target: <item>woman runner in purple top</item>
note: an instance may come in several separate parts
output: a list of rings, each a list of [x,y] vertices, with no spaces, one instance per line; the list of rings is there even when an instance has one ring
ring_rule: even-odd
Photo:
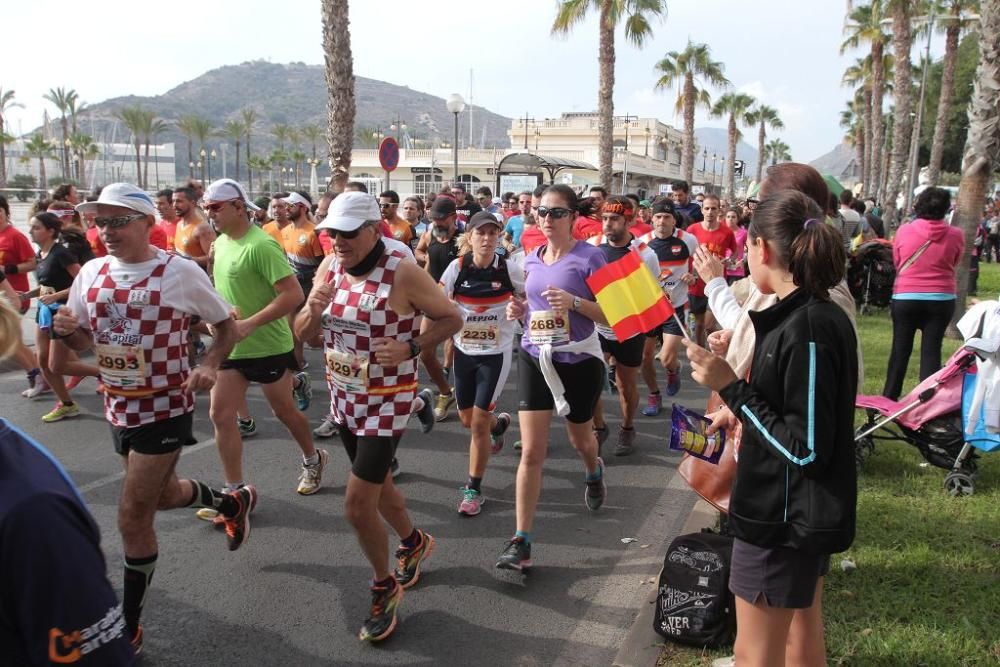
[[[553,185],[543,193],[537,211],[538,226],[548,241],[525,258],[526,302],[512,297],[507,309],[508,319],[522,319],[525,330],[518,356],[519,422],[522,440],[522,452],[517,475],[516,498],[516,533],[506,544],[498,559],[497,568],[521,571],[531,567],[531,532],[542,481],[542,466],[546,456],[553,410],[566,417],[568,437],[584,464],[586,472],[585,504],[592,511],[603,506],[606,495],[603,461],[599,458],[598,445],[593,429],[593,412],[603,387],[605,367],[594,322],[607,323],[585,279],[606,264],[603,250],[573,238],[572,231],[576,215],[577,195],[566,185]]]

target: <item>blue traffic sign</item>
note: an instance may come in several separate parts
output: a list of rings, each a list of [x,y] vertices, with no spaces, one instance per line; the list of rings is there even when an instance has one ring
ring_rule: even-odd
[[[399,162],[400,152],[398,143],[393,137],[386,137],[381,142],[379,148],[379,160],[382,167],[386,172],[391,172],[397,168]]]

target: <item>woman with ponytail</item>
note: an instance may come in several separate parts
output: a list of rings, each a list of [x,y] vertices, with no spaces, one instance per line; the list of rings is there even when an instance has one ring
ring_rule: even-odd
[[[737,624],[736,665],[826,664],[821,605],[823,577],[829,568],[830,555],[847,549],[853,541],[855,528],[856,482],[853,443],[853,422],[858,366],[855,332],[844,310],[830,300],[829,291],[843,280],[846,258],[841,233],[824,222],[824,213],[815,200],[798,191],[777,191],[759,204],[749,229],[746,254],[752,279],[759,292],[777,296],[776,304],[750,314],[757,337],[748,373],[740,378],[723,358],[685,341],[695,380],[719,393],[727,406],[713,415],[713,429],[741,424],[742,432],[729,508],[729,525],[734,536],[730,587],[736,597]]]

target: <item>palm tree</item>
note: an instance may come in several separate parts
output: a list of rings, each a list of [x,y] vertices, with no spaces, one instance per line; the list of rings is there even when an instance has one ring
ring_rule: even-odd
[[[725,177],[728,197],[733,197],[735,192],[735,174],[736,148],[740,135],[738,125],[750,125],[749,113],[756,101],[753,97],[744,93],[726,93],[719,98],[711,110],[711,116],[720,118],[728,115],[728,154],[730,158],[725,165],[726,172]]]
[[[196,115],[192,114],[181,117],[175,124],[179,132],[186,138],[187,142],[189,169],[189,177],[194,178],[193,167],[189,166],[195,162],[193,150],[193,140],[196,135],[196,127],[202,120]]]
[[[870,48],[871,68],[871,118],[873,122],[870,142],[871,152],[869,175],[869,185],[866,189],[866,194],[877,197],[882,173],[880,156],[885,142],[885,128],[882,109],[885,89],[884,54],[888,39],[881,22],[884,17],[883,8],[883,0],[873,0],[870,4],[857,6],[850,10],[845,27],[846,38],[839,49],[842,54],[849,48],[856,48],[863,44],[868,44]]]
[[[153,116],[152,112],[147,111],[138,106],[124,107],[115,114],[125,125],[132,135],[132,140],[135,148],[136,174],[136,183],[141,188],[145,188],[143,177],[140,152],[144,133],[148,132],[148,127],[152,120]]]
[[[240,119],[244,126],[245,134],[245,153],[247,160],[248,184],[252,189],[252,167],[250,163],[251,151],[251,138],[253,133],[256,129],[256,125],[259,119],[259,115],[257,109],[248,105],[242,109],[240,113]]]
[[[997,169],[1000,152],[1000,108],[998,108],[996,91],[1000,89],[1000,0],[982,0],[980,12],[979,41],[979,62],[974,81],[974,88],[968,111],[969,127],[963,156],[962,173],[952,224],[962,227],[966,244],[964,257],[970,257],[993,172]],[[956,308],[952,325],[964,313],[967,284],[964,274],[960,274]]]
[[[235,157],[236,181],[240,181],[240,148],[243,137],[246,133],[246,127],[241,119],[230,119],[225,123],[220,135],[229,139],[235,143]]]
[[[300,129],[302,137],[310,143],[311,149],[311,159],[315,162],[317,154],[317,146],[320,140],[323,136],[323,128],[317,124],[307,124]]]
[[[746,116],[747,125],[759,125],[758,140],[758,163],[755,177],[755,181],[759,183],[762,177],[764,161],[764,152],[766,137],[766,127],[769,126],[773,129],[777,130],[784,129],[784,125],[779,115],[777,110],[769,106],[761,104],[753,110]]]
[[[776,138],[766,144],[765,151],[772,166],[780,162],[789,161],[793,158],[789,152],[789,146],[780,139]]]
[[[865,173],[864,162],[866,158],[866,149],[862,109],[865,105],[863,92],[860,88],[856,93],[854,100],[848,101],[845,110],[841,111],[840,126],[848,131],[844,138],[847,143],[855,148],[856,154],[855,159],[863,184],[865,179]]]
[[[53,148],[52,143],[46,141],[41,133],[35,135],[23,145],[25,153],[20,160],[26,163],[32,158],[38,159],[39,179],[40,186],[44,191],[48,186],[45,165],[45,159],[51,156]]]
[[[858,59],[855,64],[847,68],[842,79],[844,85],[856,87],[854,103],[848,102],[852,106],[851,113],[856,116],[862,127],[862,142],[855,141],[855,147],[861,146],[861,159],[859,163],[861,171],[861,179],[863,192],[867,194],[871,192],[870,179],[872,147],[872,90],[871,59],[869,55],[864,58]],[[861,100],[860,106],[858,102],[859,93]]]
[[[69,170],[69,147],[67,141],[69,137],[69,126],[67,114],[75,103],[75,98],[77,98],[77,94],[74,89],[67,90],[61,87],[51,89],[42,97],[50,102],[57,108],[61,115],[62,142],[61,145],[61,161],[63,174],[65,178]]]
[[[0,86],[0,189],[6,188],[7,183],[6,160],[6,144],[11,142],[6,140],[9,139],[13,140],[13,136],[6,134],[5,115],[9,109],[17,107],[23,107],[23,105],[14,101],[15,94],[15,90],[4,90]]]
[[[88,105],[79,99],[75,91],[72,91],[72,95],[68,101],[69,105],[68,109],[70,117],[71,131],[71,135],[75,135],[79,133],[78,128],[78,120],[80,115],[85,111],[89,111]]]
[[[299,150],[295,150],[290,153],[289,156],[293,164],[295,177],[295,187],[297,188],[301,187],[301,166],[307,158],[307,155],[303,152]]]
[[[913,105],[912,68],[910,57],[913,36],[911,22],[915,0],[888,0],[892,19],[892,41],[895,60],[894,91],[894,125],[889,178],[883,199],[884,205],[883,216],[890,225],[896,223],[896,199],[902,185],[904,175],[908,178],[909,150],[912,128],[911,110]],[[916,183],[907,183],[906,187],[911,191]]]
[[[90,159],[100,151],[90,135],[83,133],[76,133],[70,136],[70,142],[72,154],[75,159],[77,171],[75,177],[78,183],[83,187],[86,182],[86,160]]]
[[[712,60],[709,47],[705,44],[694,44],[689,40],[683,52],[670,51],[655,65],[654,70],[660,74],[655,87],[660,90],[678,83],[680,90],[675,106],[676,110],[683,111],[684,127],[682,138],[681,172],[682,178],[690,183],[693,178],[694,157],[696,152],[694,130],[696,107],[711,108],[711,98],[702,80],[717,87],[726,88],[731,84],[724,76],[724,65],[720,62]]]
[[[944,149],[945,135],[950,114],[951,98],[953,93],[959,41],[962,31],[974,24],[974,20],[969,18],[969,13],[977,11],[979,0],[938,0],[937,10],[947,15],[939,19],[944,26],[945,40],[945,50],[943,58],[941,86],[928,169],[928,183],[935,186],[939,180]]]
[[[292,136],[292,128],[290,125],[282,123],[277,123],[272,126],[271,133],[274,137],[278,145],[278,150],[284,152],[286,148],[286,145],[290,140]]]
[[[148,112],[148,122],[144,124],[143,131],[144,129],[143,137],[145,146],[144,153],[144,172],[143,177],[144,187],[149,188],[149,176],[148,172],[149,162],[149,152],[151,143],[156,143],[159,135],[169,130],[170,124],[165,120],[155,118],[154,112]]]
[[[649,21],[652,16],[663,16],[666,11],[666,0],[559,0],[557,12],[551,30],[552,34],[566,35],[577,24],[583,21],[591,9],[597,10],[599,17],[599,81],[598,104],[599,160],[599,181],[603,187],[610,188],[612,179],[613,141],[613,99],[615,76],[615,30],[623,20],[626,40],[637,47],[641,47],[648,37],[652,37],[652,28]]]
[[[322,0],[321,10],[323,30],[323,44],[325,64],[325,76],[327,87],[327,136],[331,166],[330,190],[337,193],[342,192],[347,182],[350,168],[356,110],[355,97],[355,83],[349,27],[349,0]]]
[[[355,129],[354,136],[354,145],[360,148],[373,148],[377,147],[379,141],[376,136],[378,129],[374,127],[359,127]]]

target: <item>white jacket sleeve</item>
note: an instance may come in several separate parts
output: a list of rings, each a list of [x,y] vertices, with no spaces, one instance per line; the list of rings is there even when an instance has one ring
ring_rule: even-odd
[[[705,293],[708,299],[708,306],[719,324],[724,329],[733,329],[740,314],[741,308],[724,278],[718,276],[705,285]]]

